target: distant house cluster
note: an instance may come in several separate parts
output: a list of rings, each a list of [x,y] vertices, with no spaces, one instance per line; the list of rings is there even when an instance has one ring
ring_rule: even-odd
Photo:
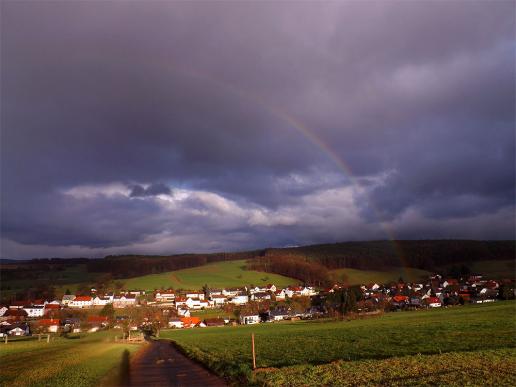
[[[230,324],[255,324],[265,322],[325,317],[330,315],[332,294],[350,288],[342,284],[336,284],[332,287],[320,289],[309,286],[291,286],[281,289],[272,284],[261,287],[257,286],[250,287],[177,291],[170,289],[161,289],[148,294],[141,290],[124,291],[117,294],[112,293],[98,294],[93,288],[90,295],[65,295],[59,300],[30,300],[13,301],[8,305],[0,306],[0,337],[27,335],[32,331],[52,333],[61,332],[81,332],[81,323],[78,318],[64,317],[59,312],[68,311],[85,311],[88,316],[85,322],[90,332],[109,326],[121,327],[127,316],[116,316],[114,322],[94,311],[110,305],[117,309],[134,308],[149,306],[161,311],[162,315],[166,315],[166,326],[173,328],[184,328],[218,326]],[[462,279],[444,278],[439,275],[433,275],[425,281],[414,283],[406,283],[401,280],[387,284],[370,283],[354,288],[360,293],[355,306],[357,313],[374,313],[382,310],[387,311],[410,310],[426,308],[438,308],[462,304],[495,302],[499,298],[500,289],[509,283],[511,291],[514,292],[514,280],[498,281],[484,278],[480,275],[472,275]],[[217,317],[202,319],[193,315],[194,311],[223,308],[236,309],[235,319]],[[291,306],[291,300],[305,300],[300,304],[305,305],[303,310]],[[138,329],[134,323],[129,329]]]

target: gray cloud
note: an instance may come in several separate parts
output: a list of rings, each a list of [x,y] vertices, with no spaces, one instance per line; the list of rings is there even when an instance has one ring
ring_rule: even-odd
[[[62,3],[44,2],[1,2],[1,141],[0,168],[2,256],[37,256],[38,252],[63,254],[153,250],[163,252],[224,249],[356,239],[384,238],[381,222],[388,223],[398,237],[437,237],[514,238],[514,222],[506,222],[507,214],[514,213],[515,184],[514,83],[514,2],[435,3],[431,2],[222,3],[138,2]],[[200,193],[227,200],[248,215],[231,215],[207,202]],[[344,202],[354,218],[343,216],[341,200],[330,193],[343,192],[354,184],[353,203]],[[170,209],[157,199],[162,193],[178,200],[181,190],[195,193]],[[283,221],[258,222],[249,213],[256,210]],[[73,196],[65,192],[87,186],[97,187],[99,192]],[[105,187],[116,184],[130,189],[114,194]]]

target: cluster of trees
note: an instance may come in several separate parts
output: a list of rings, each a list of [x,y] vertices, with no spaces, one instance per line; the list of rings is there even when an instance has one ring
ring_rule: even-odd
[[[262,257],[258,257],[248,263],[247,269],[267,272],[271,272],[298,279],[308,284],[320,286],[325,285],[329,282],[329,273],[327,268],[318,262],[307,260],[306,258],[297,256],[269,255]]]
[[[516,241],[483,241],[461,240],[400,240],[394,241],[349,242],[343,243],[316,245],[283,249],[267,249],[264,256],[305,257],[317,262],[329,269],[335,269],[345,267],[366,270],[374,270],[405,266],[435,271],[446,265],[485,260],[513,259],[516,254]]]

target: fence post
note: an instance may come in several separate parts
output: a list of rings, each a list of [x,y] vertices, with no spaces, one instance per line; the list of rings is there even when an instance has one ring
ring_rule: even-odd
[[[51,342],[50,341],[50,334],[47,334],[47,343]]]
[[[252,333],[252,348],[253,366],[253,370],[257,369],[256,368],[256,361],[255,348],[255,344],[254,333]]]
[[[5,338],[4,343],[7,344],[8,342],[8,336],[9,335],[5,334]]]

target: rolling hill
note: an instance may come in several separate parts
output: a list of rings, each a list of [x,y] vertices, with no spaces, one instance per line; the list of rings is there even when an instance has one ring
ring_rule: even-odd
[[[292,284],[296,284],[300,281],[291,278],[275,274],[246,270],[246,260],[236,260],[234,261],[223,261],[186,269],[125,279],[121,279],[125,288],[150,290],[163,288],[186,289],[200,289],[206,284],[210,287],[214,288],[225,287],[234,287],[248,285],[264,285],[272,283],[278,286],[286,286]]]

